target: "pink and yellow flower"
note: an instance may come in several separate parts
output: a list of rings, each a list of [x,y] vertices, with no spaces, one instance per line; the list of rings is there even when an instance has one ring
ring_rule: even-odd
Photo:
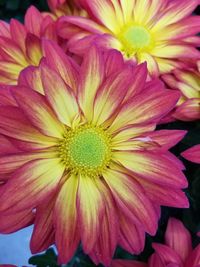
[[[103,55],[97,48],[92,47],[80,67],[53,43],[44,42],[46,58],[41,62],[39,68],[29,67],[20,74],[19,86],[9,90],[17,103],[8,105],[6,100],[0,108],[0,133],[8,140],[7,147],[15,145],[17,150],[0,157],[0,176],[4,183],[0,189],[0,215],[13,217],[10,227],[11,231],[15,225],[15,214],[22,219],[22,214],[29,211],[29,220],[21,223],[20,227],[29,224],[35,215],[34,230],[31,242],[31,250],[35,253],[45,249],[55,241],[58,250],[60,263],[65,263],[71,259],[81,241],[84,252],[88,254],[96,264],[102,263],[107,267],[110,263],[117,244],[131,253],[139,254],[144,247],[145,233],[156,234],[161,205],[188,208],[188,201],[181,189],[187,187],[187,181],[182,172],[184,165],[167,150],[181,140],[186,132],[177,130],[166,130],[154,131],[157,123],[175,106],[179,98],[179,93],[168,90],[157,80],[146,82],[147,70],[145,63],[136,67],[125,64],[121,54],[112,50]],[[0,220],[0,231],[7,231],[5,223]]]
[[[57,41],[57,39],[54,20],[50,16],[42,15],[36,8],[32,6],[27,11],[25,18],[25,25],[14,19],[11,20],[10,24],[0,20],[0,84],[5,84],[9,85],[17,83],[18,76],[23,69],[30,65],[38,65],[43,55],[43,52],[41,40],[41,37]]]
[[[167,74],[162,76],[163,79],[171,89],[179,89],[182,95],[182,96],[177,104],[177,107],[173,113],[172,116],[177,119],[185,121],[189,121],[196,120],[200,119],[200,72],[196,69],[191,69],[183,70],[175,69],[172,74]]]
[[[200,58],[200,52],[195,48],[200,42],[200,38],[195,35],[199,32],[200,24],[200,17],[191,15],[199,3],[199,0],[192,0],[186,1],[178,0],[174,1],[168,0],[132,0],[97,0],[93,1],[89,0],[80,0],[92,19],[88,19],[83,17],[67,16],[61,18],[58,29],[60,35],[64,38],[70,39],[69,48],[74,52],[80,54],[87,52],[89,45],[94,42],[105,49],[114,48],[122,52],[125,58],[140,63],[146,61],[150,73],[156,75],[160,73],[167,73],[183,64],[177,59],[194,59]]]
[[[200,165],[200,144],[196,145],[188,149],[181,153],[181,156],[190,161],[195,163],[199,163]]]
[[[200,266],[200,244],[194,250],[192,247],[192,242],[190,233],[185,227],[182,222],[174,218],[169,218],[167,229],[165,235],[165,244],[153,243],[153,248],[155,249],[155,253],[151,256],[147,264],[135,261],[118,260],[114,260],[111,267],[196,267]]]

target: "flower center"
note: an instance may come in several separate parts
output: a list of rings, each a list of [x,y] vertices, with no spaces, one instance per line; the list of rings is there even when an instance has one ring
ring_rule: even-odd
[[[148,31],[144,28],[140,26],[133,26],[129,28],[124,32],[124,39],[131,45],[136,48],[142,48],[149,45],[150,41],[150,35]]]
[[[95,176],[100,175],[104,168],[108,167],[111,157],[111,151],[110,138],[104,130],[98,127],[94,127],[90,125],[85,125],[73,130],[67,131],[60,145],[60,156],[62,160],[66,166],[66,168],[76,173],[80,173],[84,175]]]
[[[149,50],[149,49],[152,45],[152,40],[150,32],[144,27],[135,25],[136,26],[131,26],[127,27],[127,25],[121,32],[118,37],[123,45],[123,49],[127,56],[129,57],[136,53],[143,51]]]

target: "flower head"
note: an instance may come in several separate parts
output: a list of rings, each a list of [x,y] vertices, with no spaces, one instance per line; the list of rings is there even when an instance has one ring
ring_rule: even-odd
[[[196,69],[185,69],[187,70],[181,69],[183,70],[175,69],[172,74],[167,74],[162,76],[162,78],[167,84],[167,85],[173,89],[179,89],[182,94],[182,96],[177,104],[177,107],[173,113],[172,116],[177,119],[185,121],[189,121],[196,120],[200,119],[200,72]]]
[[[41,38],[44,37],[56,41],[57,37],[56,38],[55,24],[53,20],[50,16],[45,16],[40,13],[36,8],[32,6],[27,11],[25,18],[25,25],[14,19],[11,20],[10,24],[0,20],[0,84],[5,84],[9,85],[17,83],[18,76],[23,69],[30,65],[38,65],[43,55],[43,51],[42,47]]]
[[[125,58],[135,61],[139,63],[147,61],[148,67],[150,73],[156,75],[160,73],[167,73],[183,64],[177,61],[181,58],[200,58],[200,54],[195,47],[199,44],[200,40],[196,35],[199,31],[200,23],[200,16],[190,16],[199,3],[199,0],[193,0],[185,1],[179,0],[175,1],[167,0],[148,0],[144,1],[138,0],[134,1],[128,0],[122,0],[118,1],[112,0],[83,0],[85,9],[93,19],[88,19],[81,17],[62,17],[58,26],[59,34],[64,38],[71,38],[69,45],[72,52],[79,53],[85,53],[88,49],[88,45],[94,42],[105,49],[114,48],[122,52]]]
[[[113,261],[112,267],[171,267],[195,267],[199,266],[200,262],[200,244],[194,250],[192,247],[192,242],[190,233],[185,227],[182,222],[174,218],[169,218],[167,229],[165,235],[165,244],[153,243],[153,248],[155,249],[155,253],[149,258],[148,264],[142,263],[136,261],[116,260]]]
[[[24,212],[34,210],[35,226],[31,243],[32,252],[37,252],[47,248],[54,240],[58,249],[60,262],[65,263],[72,257],[80,241],[84,250],[96,264],[101,263],[109,265],[117,244],[132,253],[139,253],[143,249],[145,233],[155,234],[160,213],[160,205],[179,207],[188,207],[188,201],[181,189],[187,187],[187,181],[182,172],[184,167],[181,162],[167,150],[184,137],[186,131],[170,130],[154,131],[157,122],[174,107],[179,97],[178,93],[163,88],[163,84],[158,81],[146,82],[147,72],[145,63],[136,67],[125,64],[120,53],[113,51],[104,54],[93,46],[85,57],[80,68],[53,43],[45,42],[46,57],[38,67],[29,67],[21,73],[18,87],[10,90],[17,104],[0,106],[0,133],[9,141],[16,146],[19,152],[14,151],[0,158],[0,174],[4,183],[0,189],[1,202],[0,211],[5,216],[15,215],[21,218]],[[6,225],[0,222],[0,229],[6,230]],[[31,217],[24,224],[31,222]]]

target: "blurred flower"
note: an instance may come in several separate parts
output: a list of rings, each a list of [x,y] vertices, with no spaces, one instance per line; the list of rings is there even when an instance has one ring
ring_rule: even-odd
[[[113,0],[81,0],[81,3],[92,19],[75,16],[65,16],[60,19],[58,30],[60,35],[64,38],[71,39],[68,45],[72,52],[79,54],[87,52],[90,44],[94,42],[105,49],[114,48],[122,52],[125,58],[140,63],[146,61],[148,65],[149,72],[154,75],[161,73],[168,73],[184,63],[178,62],[180,58],[200,59],[200,53],[195,47],[200,44],[200,37],[195,35],[199,32],[200,24],[200,17],[191,14],[200,2],[196,0],[185,1],[179,0],[174,1],[168,0],[149,0],[145,1],[137,0],[136,1],[122,0],[117,1]]]
[[[196,163],[200,163],[200,144],[196,145],[188,149],[181,153],[181,156],[188,160],[193,162]]]
[[[78,1],[74,0],[47,0],[49,8],[56,18],[58,18],[64,15],[77,15],[86,16],[87,12],[82,9],[81,8],[80,4],[81,3],[77,4]]]
[[[135,67],[125,64],[121,54],[112,50],[104,54],[92,46],[80,67],[57,46],[53,43],[46,41],[44,47],[46,57],[38,67],[29,67],[20,73],[19,86],[10,89],[8,98],[2,98],[0,110],[0,132],[7,141],[10,153],[0,157],[0,176],[4,184],[0,187],[1,214],[22,222],[22,216],[29,211],[30,218],[20,224],[20,228],[30,223],[35,213],[34,230],[31,242],[31,250],[35,253],[45,249],[55,241],[58,251],[60,264],[68,262],[74,254],[80,241],[84,250],[96,264],[102,263],[107,267],[110,263],[117,244],[131,253],[139,254],[144,247],[145,231],[153,236],[156,232],[161,205],[188,208],[188,201],[181,189],[187,187],[187,181],[182,172],[184,165],[167,150],[181,140],[186,132],[178,130],[166,130],[154,131],[157,123],[175,106],[180,94],[164,88],[162,83],[157,80],[146,82],[147,72],[146,63]],[[0,220],[0,231],[9,232],[15,226],[12,222],[9,231],[4,223]],[[14,98],[14,104],[7,105],[11,93]],[[11,152],[13,144],[20,150]]]
[[[18,20],[12,19],[10,24],[0,20],[0,84],[16,84],[19,75],[21,71],[25,68],[30,65],[38,65],[43,55],[43,52],[41,40],[42,37],[53,40],[57,39],[56,35],[55,26],[54,20],[50,16],[42,15],[36,8],[32,6],[27,11],[25,17],[25,25],[21,24]]]
[[[185,227],[182,222],[174,218],[169,218],[167,229],[165,235],[165,245],[156,243],[153,243],[153,248],[155,249],[155,253],[151,256],[147,264],[134,261],[118,260],[114,260],[111,266],[114,267],[156,267],[196,267],[200,266],[200,244],[194,249],[192,249],[192,242],[190,233]]]
[[[179,89],[182,94],[182,96],[177,104],[177,108],[175,110],[172,114],[173,117],[180,120],[187,121],[197,120],[200,119],[200,72],[196,69],[185,69],[187,70],[181,69],[183,70],[175,69],[172,74],[167,74],[162,76],[162,78],[170,88],[175,89]]]

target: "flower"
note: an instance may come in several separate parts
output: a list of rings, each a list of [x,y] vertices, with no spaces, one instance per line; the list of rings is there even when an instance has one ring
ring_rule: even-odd
[[[21,24],[18,20],[12,19],[11,20],[10,24],[0,20],[0,84],[5,84],[9,85],[16,84],[19,75],[21,71],[25,68],[30,65],[38,65],[43,55],[43,51],[42,47],[41,38],[42,37],[48,38],[52,40],[57,40],[54,20],[49,16],[45,16],[40,13],[36,8],[32,6],[27,11],[25,17],[25,25]]]
[[[182,96],[179,101],[175,110],[172,114],[173,117],[180,120],[187,121],[197,120],[200,119],[200,72],[196,69],[187,69],[185,70],[175,69],[172,74],[166,74],[162,76],[162,78],[166,83],[167,85],[173,89],[179,89],[182,94]]]
[[[200,144],[196,145],[188,149],[181,153],[181,156],[188,160],[193,162],[196,163],[200,163]]]
[[[94,42],[104,49],[114,48],[122,52],[125,58],[140,63],[146,61],[148,65],[149,72],[153,75],[157,75],[160,73],[168,73],[172,70],[183,64],[177,59],[200,59],[200,52],[195,48],[200,43],[200,38],[195,35],[199,32],[200,22],[200,17],[191,15],[194,10],[199,4],[199,0],[193,0],[185,1],[179,0],[175,1],[167,0],[147,0],[143,1],[139,0],[134,1],[126,0],[121,0],[117,1],[113,0],[82,0],[81,2],[85,9],[93,19],[89,19],[77,16],[66,16],[61,18],[59,23],[58,30],[59,34],[64,38],[70,39],[68,45],[72,52],[80,54],[87,52],[90,44]]]
[[[188,201],[181,189],[187,187],[187,181],[182,172],[183,164],[167,150],[181,140],[186,132],[177,130],[166,130],[154,131],[157,123],[174,107],[179,98],[179,93],[164,88],[162,83],[157,80],[146,82],[147,70],[145,63],[135,67],[125,64],[120,53],[112,50],[104,54],[95,47],[91,47],[90,52],[85,56],[81,68],[57,46],[53,42],[44,42],[46,58],[41,62],[39,67],[29,67],[21,73],[19,86],[9,89],[16,102],[15,106],[6,104],[8,99],[2,101],[0,109],[0,132],[9,142],[20,150],[0,157],[0,174],[4,183],[0,189],[0,208],[1,216],[22,216],[21,212],[32,212],[35,216],[33,236],[31,242],[31,250],[35,253],[45,249],[55,241],[58,251],[60,264],[70,260],[81,241],[84,252],[88,254],[96,264],[102,263],[107,267],[110,263],[117,244],[132,253],[140,253],[144,246],[145,232],[154,235],[157,229],[157,224],[160,214],[160,204],[175,207],[188,207]],[[30,219],[26,224],[33,220],[30,213]],[[0,220],[0,232],[3,226]]]
[[[153,243],[153,248],[155,249],[155,253],[149,258],[148,264],[142,263],[136,261],[116,260],[113,261],[112,267],[171,267],[195,267],[199,266],[200,262],[200,244],[194,249],[192,249],[192,242],[190,233],[185,227],[182,222],[174,218],[170,218],[168,222],[167,229],[165,235],[165,244]]]

